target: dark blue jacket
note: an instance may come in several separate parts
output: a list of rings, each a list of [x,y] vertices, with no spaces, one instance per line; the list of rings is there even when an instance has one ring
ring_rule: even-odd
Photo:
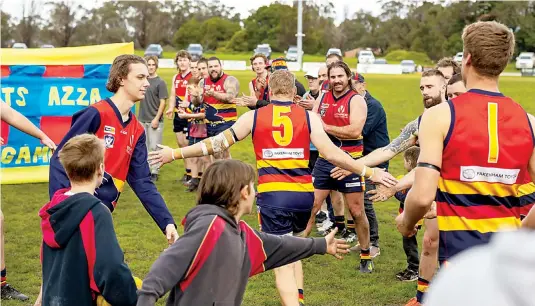
[[[388,131],[386,114],[380,102],[370,95],[367,91],[365,97],[367,105],[367,118],[362,132],[364,145],[363,154],[364,156],[381,147],[387,146],[390,142]],[[386,162],[376,166],[388,170],[389,162]]]
[[[124,256],[117,240],[110,211],[100,200],[88,193],[80,193],[72,195],[66,195],[67,189],[61,189],[52,198],[39,212],[43,237],[42,250],[42,273],[43,287],[42,306],[59,305],[93,306],[97,295],[102,295],[104,299],[112,305],[136,305],[137,299],[137,292],[136,285],[130,270],[124,261]]]

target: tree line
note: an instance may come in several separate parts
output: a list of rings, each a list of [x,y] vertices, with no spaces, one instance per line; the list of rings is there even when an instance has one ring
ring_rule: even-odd
[[[72,1],[42,3],[36,0],[26,0],[22,7],[22,17],[16,18],[1,11],[1,47],[9,47],[12,42],[23,42],[29,47],[38,47],[43,44],[51,44],[57,47],[88,45],[134,41],[136,48],[145,49],[150,43],[158,43],[170,49],[184,48],[190,43],[201,43],[205,49],[221,52],[249,52],[262,43],[269,43],[274,51],[283,51],[296,44],[297,16],[297,1],[290,5],[275,2],[267,6],[259,7],[246,18],[234,13],[234,9],[218,0],[146,1],[109,1],[98,7],[90,9],[74,5]],[[535,50],[535,1],[460,1],[447,4],[421,1],[395,1],[381,0],[382,13],[378,17],[360,10],[351,16],[345,11],[346,19],[338,26],[334,25],[335,7],[333,2],[319,4],[309,1],[303,4],[303,51],[308,54],[324,54],[328,48],[339,48],[344,51],[360,48],[371,48],[382,54],[395,50],[415,51],[424,53],[433,60],[462,51],[461,33],[465,25],[480,20],[497,20],[507,25],[516,33],[516,53]],[[51,14],[45,19],[41,15],[45,5]]]

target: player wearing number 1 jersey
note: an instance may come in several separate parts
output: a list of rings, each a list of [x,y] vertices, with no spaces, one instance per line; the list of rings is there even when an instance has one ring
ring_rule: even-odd
[[[262,230],[267,232],[281,235],[290,234],[298,234],[304,230],[312,209],[313,197],[312,177],[308,168],[309,150],[309,142],[313,143],[324,157],[331,162],[355,173],[362,173],[376,182],[389,185],[396,181],[391,175],[381,170],[362,167],[360,162],[353,159],[333,144],[323,129],[321,121],[317,115],[291,102],[296,93],[294,76],[288,70],[279,70],[270,75],[269,86],[271,103],[263,108],[243,114],[232,127],[219,134],[187,148],[173,150],[162,146],[163,150],[152,152],[149,158],[150,164],[164,164],[176,159],[207,155],[223,151],[236,142],[245,138],[252,133],[259,177],[258,198],[257,203],[260,208],[260,214]],[[277,285],[284,305],[297,305],[298,289],[304,289],[300,263],[294,263],[275,270]]]
[[[488,242],[494,232],[510,228],[518,228],[521,224],[521,218],[532,206],[535,189],[530,183],[535,176],[535,162],[533,126],[535,119],[526,113],[521,106],[501,93],[498,88],[498,78],[506,66],[514,50],[514,34],[505,26],[495,22],[478,22],[465,27],[463,34],[464,52],[462,66],[462,73],[468,92],[458,97],[429,109],[422,117],[419,136],[421,152],[415,175],[415,182],[407,197],[404,213],[397,218],[397,227],[404,236],[414,235],[414,225],[427,211],[436,196],[438,226],[440,234],[439,259],[444,262],[467,249]]]

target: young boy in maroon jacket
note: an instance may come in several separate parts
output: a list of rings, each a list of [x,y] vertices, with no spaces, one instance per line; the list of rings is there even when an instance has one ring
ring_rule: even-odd
[[[342,240],[334,239],[335,230],[323,238],[301,238],[290,236],[277,236],[255,231],[246,223],[240,220],[242,216],[251,212],[256,193],[254,187],[256,172],[252,166],[236,160],[222,160],[210,165],[198,186],[198,205],[189,211],[183,222],[185,229],[184,235],[160,256],[151,268],[139,293],[138,305],[154,305],[158,299],[171,290],[167,305],[241,305],[248,278],[259,273],[288,264],[313,255],[329,253],[340,259],[339,253],[347,253],[349,246]]]
[[[102,182],[104,171],[104,143],[94,135],[82,134],[68,140],[59,153],[59,159],[67,174],[71,187],[56,191],[51,200],[39,212],[43,237],[41,260],[43,285],[42,290],[42,305],[70,305],[87,306],[94,305],[99,295],[112,305],[135,305],[137,299],[135,282],[130,270],[124,261],[124,257],[115,234],[110,210],[98,199],[93,195],[95,190]]]

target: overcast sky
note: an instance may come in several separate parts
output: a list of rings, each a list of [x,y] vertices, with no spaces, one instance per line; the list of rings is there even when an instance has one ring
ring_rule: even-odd
[[[337,15],[335,21],[337,25],[344,20],[344,13],[346,9],[350,16],[351,16],[360,9],[371,12],[375,15],[380,14],[380,5],[377,0],[331,0],[334,4]],[[250,15],[249,11],[254,10],[261,6],[276,2],[275,0],[256,0],[252,1],[248,0],[219,0],[226,5],[234,7],[236,12],[241,14],[242,19]],[[25,2],[30,2],[27,0],[0,0],[2,5],[1,9],[14,17],[19,18],[22,16],[22,7]],[[96,5],[100,6],[105,0],[84,0],[68,0],[77,4],[81,4],[87,8],[91,8]],[[329,0],[304,0],[308,2],[325,3]],[[277,2],[292,3],[292,0],[280,0]],[[41,5],[45,11],[42,15],[46,17],[46,5]],[[50,1],[50,0],[37,0],[43,4]],[[51,0],[59,3],[62,0]],[[180,0],[172,0],[176,2]]]

